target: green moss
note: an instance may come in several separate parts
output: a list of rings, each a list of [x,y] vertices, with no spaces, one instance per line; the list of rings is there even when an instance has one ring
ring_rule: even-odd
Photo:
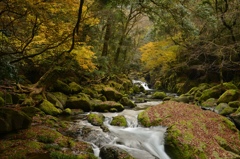
[[[215,107],[217,104],[217,100],[214,98],[210,98],[205,101],[201,103],[203,104],[200,104],[204,107]]]
[[[88,122],[89,122],[93,125],[97,126],[101,126],[102,125],[104,120],[104,116],[102,114],[90,113],[87,117]]]
[[[150,119],[149,118],[146,112],[147,111],[142,111],[144,112],[140,112],[138,115],[138,122],[144,126],[146,127],[150,127],[151,125]]]
[[[164,99],[166,97],[166,93],[164,92],[155,92],[154,94],[153,92],[152,98],[155,99]]]
[[[69,85],[70,89],[72,93],[77,93],[81,92],[83,88],[78,84],[74,82],[71,82]]]
[[[51,159],[78,159],[78,156],[76,155],[72,155],[61,153],[63,152],[53,151],[55,152],[51,152],[50,155]]]
[[[229,107],[231,106],[228,106],[224,108],[220,113],[222,115],[228,115],[235,112],[237,109],[235,108]]]
[[[240,94],[238,90],[232,89],[226,91],[219,97],[218,102],[219,103],[227,103],[238,99]]]
[[[229,102],[228,105],[233,108],[239,108],[240,106],[240,101],[231,101],[233,102]]]
[[[47,114],[55,116],[53,115],[58,115],[62,112],[60,110],[56,108],[53,104],[46,100],[45,100],[41,103],[40,108],[41,110]]]
[[[120,126],[127,127],[127,120],[126,119],[123,115],[119,115],[114,117],[113,118],[110,124],[116,126]]]

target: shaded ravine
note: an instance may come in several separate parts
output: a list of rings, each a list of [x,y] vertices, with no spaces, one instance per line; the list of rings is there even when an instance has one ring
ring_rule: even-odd
[[[143,110],[137,110],[125,109],[124,111],[117,113],[102,113],[105,117],[104,126],[108,128],[110,132],[104,132],[100,127],[91,125],[87,120],[80,119],[75,121],[71,129],[77,129],[78,131],[77,139],[85,141],[91,143],[95,152],[95,155],[100,158],[99,156],[100,148],[107,145],[110,146],[115,146],[120,148],[126,151],[136,159],[170,159],[167,155],[164,150],[164,139],[166,128],[161,126],[148,128],[145,128],[139,125],[138,126],[137,115]],[[114,116],[118,115],[124,115],[128,123],[128,127],[124,127],[112,126],[109,124]],[[154,102],[149,102],[138,104],[139,108],[140,109],[155,105],[162,101],[152,101]]]

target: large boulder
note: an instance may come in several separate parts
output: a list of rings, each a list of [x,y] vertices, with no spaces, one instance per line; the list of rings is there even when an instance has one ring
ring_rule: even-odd
[[[127,97],[124,97],[120,99],[122,100],[118,101],[124,106],[131,107],[129,108],[133,108],[137,105]]]
[[[72,93],[72,91],[69,85],[66,83],[60,80],[57,80],[55,84],[54,82],[53,89],[53,91],[57,92],[61,92],[65,94],[67,94],[67,95]]]
[[[98,100],[94,100],[96,101],[92,101],[92,111],[103,112],[119,112],[124,110],[124,106],[121,104],[114,101],[103,101],[105,102]]]
[[[116,146],[110,145],[105,145],[107,146],[103,146],[100,150],[100,157],[104,159],[134,159],[134,157],[133,157],[126,151]]]
[[[127,121],[125,117],[126,116],[120,115],[113,117],[112,121],[111,121],[110,125],[118,126],[127,127],[128,126]]]
[[[106,97],[108,101],[118,101],[124,96],[122,94],[113,88],[109,87],[105,88],[104,88],[102,92],[105,97]]]
[[[165,147],[166,151],[171,158],[182,158],[186,159],[197,158],[205,159],[212,158],[240,158],[240,147],[239,132],[233,123],[225,117],[211,111],[206,111],[195,105],[186,104],[177,102],[165,102],[157,106],[147,108],[147,109],[139,114],[138,119],[141,124],[145,126],[155,126],[160,125],[168,127],[166,137],[165,143]]]
[[[70,96],[67,101],[66,103],[66,107],[72,109],[80,109],[86,112],[90,111],[91,109],[91,103],[89,98],[86,94],[82,93],[80,93],[76,96]]]
[[[74,94],[80,93],[83,89],[80,85],[75,82],[71,82],[69,85],[71,92]]]
[[[164,99],[166,97],[166,93],[164,92],[160,92],[156,91],[158,92],[154,92],[152,96],[153,99]]]
[[[0,133],[5,133],[21,129],[25,129],[29,127],[31,125],[32,119],[23,112],[19,110],[8,108],[3,107],[1,108],[0,109]]]
[[[89,121],[92,125],[99,126],[103,125],[104,120],[105,116],[104,118],[103,114],[94,113],[90,113],[87,117],[88,123]]]
[[[59,115],[62,111],[54,106],[52,103],[47,100],[42,100],[44,101],[40,104],[39,108],[45,113],[49,115],[53,115],[54,116]]]
[[[49,93],[46,93],[47,100],[53,104],[58,108],[60,109],[64,109],[64,106],[60,100],[52,93],[48,92]]]
[[[219,97],[218,102],[219,103],[227,103],[233,101],[238,100],[240,96],[240,92],[238,90],[234,89],[229,89],[231,90],[227,90]]]

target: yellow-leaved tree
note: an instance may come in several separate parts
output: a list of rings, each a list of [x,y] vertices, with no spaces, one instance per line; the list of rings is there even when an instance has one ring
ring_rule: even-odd
[[[145,69],[149,70],[154,69],[158,67],[161,67],[162,70],[165,70],[169,68],[169,65],[167,64],[174,62],[176,59],[176,54],[179,48],[179,46],[174,44],[174,42],[169,38],[163,40],[154,42],[150,42],[144,45],[139,49],[142,54],[141,56],[141,60],[144,64]]]
[[[95,70],[96,69],[96,65],[93,63],[93,59],[96,58],[95,53],[91,50],[92,48],[92,46],[89,46],[84,44],[84,45],[81,46],[81,45],[76,46],[76,47],[71,53],[75,58],[79,65],[84,71],[88,71],[91,72]]]

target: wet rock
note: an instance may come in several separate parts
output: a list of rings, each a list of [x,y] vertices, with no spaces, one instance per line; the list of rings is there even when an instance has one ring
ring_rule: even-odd
[[[133,157],[129,154],[128,153],[128,152],[118,147],[111,145],[112,146],[108,145],[105,145],[107,146],[103,146],[100,150],[100,157],[104,159],[134,159],[134,157]]]
[[[239,132],[233,123],[227,118],[217,114],[211,111],[203,111],[199,106],[175,102],[164,102],[164,103],[154,107],[149,108],[139,114],[138,119],[140,123],[146,126],[153,126],[160,125],[168,127],[167,132],[165,143],[165,149],[168,154],[172,158],[182,158],[186,159],[195,158],[215,158],[216,155],[219,158],[240,158],[240,147]]]
[[[128,125],[127,126],[127,121],[125,117],[123,115],[119,115],[114,117],[113,118],[110,124],[110,125],[119,126],[127,127]]]
[[[0,108],[0,133],[5,133],[21,129],[25,129],[29,127],[32,121],[30,117],[25,114],[24,112],[17,110],[9,108]]]
[[[91,109],[91,105],[90,100],[86,94],[82,93],[78,94],[79,95],[69,97],[66,103],[66,107],[72,109],[81,109],[86,112],[90,111]]]
[[[135,103],[128,98],[126,97],[124,97],[120,99],[122,100],[118,101],[124,106],[127,106],[131,108],[133,108],[137,105]]]
[[[164,92],[155,92],[152,94],[152,98],[155,99],[164,99],[166,97],[166,93]]]
[[[103,125],[104,119],[105,118],[102,114],[94,113],[90,113],[87,117],[88,123],[89,121],[92,125],[99,126]]]

